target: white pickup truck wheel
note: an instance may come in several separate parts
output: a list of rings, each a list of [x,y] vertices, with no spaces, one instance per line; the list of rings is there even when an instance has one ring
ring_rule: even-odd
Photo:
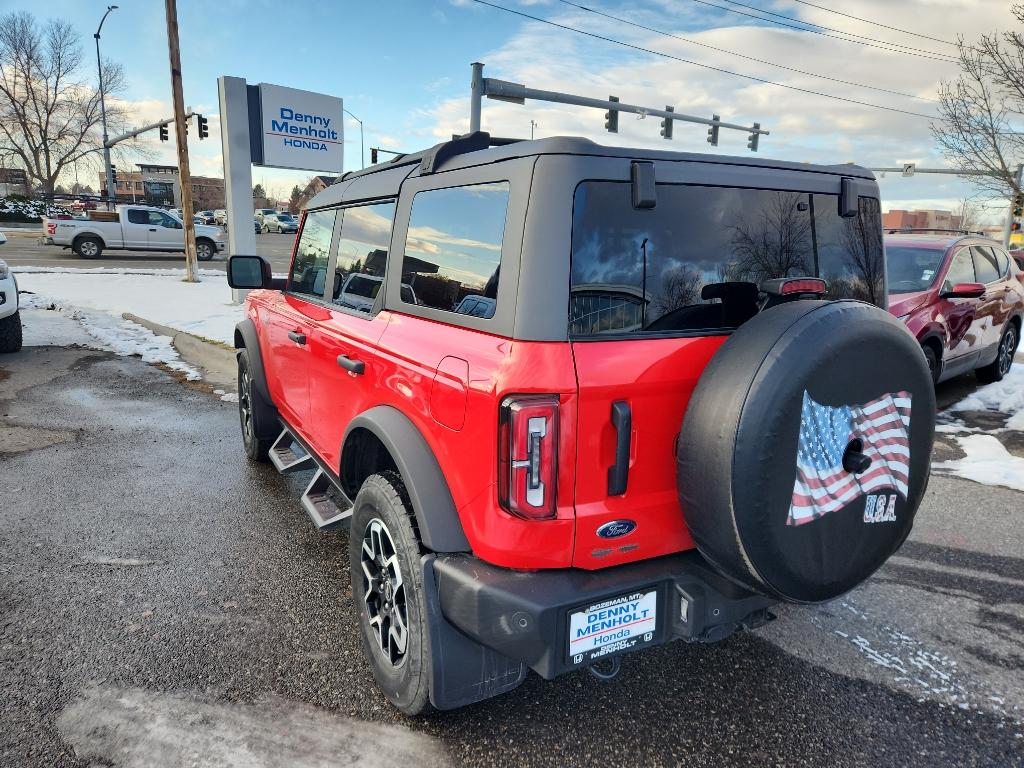
[[[75,240],[72,248],[82,259],[94,259],[99,258],[102,253],[102,244],[97,238],[91,237],[82,237]]]
[[[4,318],[0,319],[0,353],[12,353],[20,351],[22,347],[22,328],[20,316],[20,312],[17,311],[10,315]]]

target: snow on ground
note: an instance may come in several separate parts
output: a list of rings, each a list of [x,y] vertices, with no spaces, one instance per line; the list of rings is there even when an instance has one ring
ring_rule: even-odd
[[[966,456],[962,459],[933,463],[933,469],[943,473],[951,474],[983,484],[1001,486],[1017,490],[1024,491],[1024,458],[1012,455],[994,435],[974,434],[973,435],[957,436],[956,439]],[[1021,416],[1024,410],[1016,415]]]
[[[1024,431],[1024,363],[1016,362],[1002,381],[984,386],[956,403],[947,410],[955,412],[974,411],[994,411],[1006,414],[1009,418],[1005,426],[1007,429]]]
[[[232,303],[230,290],[223,273],[215,270],[200,270],[201,283],[183,283],[184,269],[50,268],[18,267],[12,270],[18,275],[19,289],[33,293],[45,303],[51,302],[68,309],[90,310],[91,323],[97,329],[105,326],[96,316],[97,312],[116,319],[116,326],[123,326],[122,313],[131,313],[145,319],[202,337],[232,345],[235,324],[244,318],[243,306]]]
[[[182,360],[172,345],[170,337],[157,335],[140,325],[101,311],[62,306],[39,295],[24,295],[20,296],[25,346],[58,346],[79,345],[112,352],[122,356],[138,356],[147,363],[158,363],[183,374],[190,380],[201,380],[200,373]]]

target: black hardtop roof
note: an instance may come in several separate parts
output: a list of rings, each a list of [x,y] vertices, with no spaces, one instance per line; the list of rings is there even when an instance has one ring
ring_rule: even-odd
[[[738,156],[607,146],[582,137],[562,136],[531,140],[521,140],[494,138],[485,132],[461,136],[416,153],[401,155],[363,170],[349,172],[340,177],[337,181],[347,180],[412,164],[423,164],[425,160],[433,166],[426,172],[436,172],[472,165],[479,165],[522,157],[545,155],[569,155],[624,158],[659,161],[685,161],[814,172],[857,177],[874,180],[873,172],[853,164],[823,165],[745,156]]]

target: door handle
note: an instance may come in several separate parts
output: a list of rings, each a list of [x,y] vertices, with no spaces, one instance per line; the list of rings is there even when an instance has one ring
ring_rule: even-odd
[[[363,375],[365,371],[365,362],[351,359],[346,355],[339,355],[337,358],[337,363],[338,365],[354,375]]]
[[[629,404],[625,401],[616,401],[612,403],[611,420],[616,432],[615,463],[608,469],[608,496],[625,495],[628,481],[629,457],[632,427],[631,410]]]
[[[306,335],[297,331],[289,331],[288,334],[288,338],[297,344],[302,345],[306,345]]]
[[[158,230],[155,228],[149,228],[149,231],[151,232],[155,232]]]

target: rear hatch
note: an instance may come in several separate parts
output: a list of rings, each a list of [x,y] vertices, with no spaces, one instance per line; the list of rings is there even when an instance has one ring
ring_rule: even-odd
[[[676,484],[676,447],[687,402],[705,366],[732,330],[756,316],[763,298],[757,289],[762,280],[781,277],[820,276],[828,282],[827,298],[854,298],[886,307],[885,278],[878,199],[860,197],[857,216],[840,217],[838,194],[683,184],[658,184],[654,208],[635,208],[629,182],[587,181],[578,185],[574,198],[569,326],[579,391],[575,501],[577,519],[574,566],[595,569],[694,547],[684,521]]]

